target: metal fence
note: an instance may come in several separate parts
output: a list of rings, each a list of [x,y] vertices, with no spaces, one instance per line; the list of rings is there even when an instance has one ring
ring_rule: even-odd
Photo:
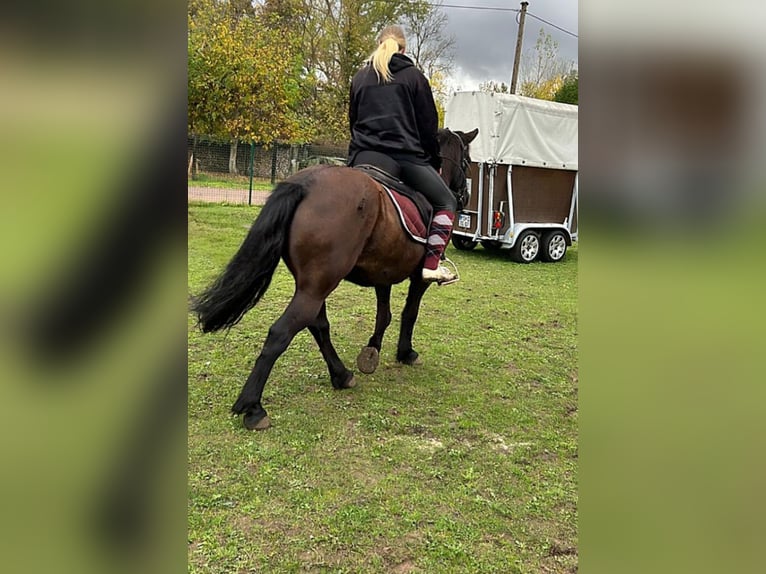
[[[345,164],[348,147],[348,143],[327,145],[309,144],[296,145],[274,144],[270,146],[240,142],[233,143],[202,137],[189,137],[187,143],[188,201],[220,202],[252,205],[262,203],[275,183],[308,166],[321,163]]]

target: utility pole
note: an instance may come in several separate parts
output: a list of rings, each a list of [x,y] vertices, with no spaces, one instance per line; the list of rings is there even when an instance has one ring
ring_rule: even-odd
[[[524,26],[527,7],[529,3],[522,0],[521,5],[518,32],[514,62],[510,90],[510,94],[515,94],[517,83],[520,58],[522,49],[522,45]]]

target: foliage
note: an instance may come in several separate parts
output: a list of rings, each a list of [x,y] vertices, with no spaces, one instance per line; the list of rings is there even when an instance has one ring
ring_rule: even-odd
[[[520,80],[519,95],[548,100],[553,100],[555,95],[562,85],[565,77],[572,70],[572,63],[562,60],[558,54],[558,43],[541,28],[533,51],[527,52],[521,57],[520,70]]]
[[[563,79],[560,75],[543,80],[536,84],[529,82],[522,83],[519,93],[524,96],[539,99],[552,101],[563,83]]]
[[[227,138],[250,139],[264,143],[302,141],[343,141],[348,139],[348,103],[351,79],[374,48],[377,34],[386,25],[400,21],[408,31],[409,52],[434,83],[436,99],[444,99],[442,78],[450,71],[453,39],[443,34],[446,19],[437,6],[423,0],[408,2],[382,2],[378,0],[270,0],[255,4],[247,0],[192,0],[189,4],[189,132]]]
[[[433,94],[439,120],[439,126],[444,126],[444,121],[445,106],[450,94],[449,86],[443,72],[437,69],[435,69],[429,79],[429,80]]]
[[[382,2],[375,0],[302,0],[303,9],[294,15],[293,26],[300,30],[301,36],[306,94],[303,111],[304,116],[313,118],[319,141],[343,141],[349,138],[348,115],[349,94],[352,78],[376,46],[375,40],[379,31],[388,24],[404,21],[416,25],[437,10],[427,2],[420,0],[409,2]],[[419,29],[429,30],[433,38],[441,32],[441,28],[435,29],[423,25]],[[422,45],[426,46],[430,36],[425,33]],[[443,50],[439,55],[446,54]]]
[[[228,333],[201,335],[189,316],[188,365],[189,380],[188,429],[188,557],[190,574],[236,572],[571,572],[577,570],[577,245],[560,264],[514,265],[503,252],[459,252],[450,247],[447,255],[459,265],[462,281],[450,287],[431,289],[425,296],[413,341],[425,364],[404,368],[394,361],[398,315],[407,293],[404,283],[394,287],[392,298],[394,319],[387,333],[377,373],[357,377],[357,388],[334,392],[313,337],[302,331],[275,366],[263,398],[274,426],[261,434],[249,433],[227,412],[246,378],[271,323],[280,315],[293,292],[293,278],[281,263],[264,300]],[[189,290],[195,294],[225,265],[240,243],[258,208],[192,206],[189,210]],[[349,368],[374,328],[374,291],[343,283],[327,300],[335,347]]]
[[[522,58],[520,66],[520,86],[518,91],[519,95],[539,99],[561,101],[556,99],[557,95],[564,87],[566,82],[569,82],[562,96],[571,98],[571,83],[574,76],[574,96],[576,104],[577,77],[576,71],[568,72],[573,64],[565,62],[558,57],[558,43],[541,28],[534,50],[525,54]],[[479,84],[479,90],[491,93],[510,93],[510,87],[504,83],[491,80]]]
[[[188,70],[189,132],[194,133],[267,143],[279,140],[287,142],[304,140],[309,133],[298,115],[297,105],[300,97],[300,51],[295,35],[285,33],[284,27],[274,26],[274,15],[260,12],[248,2],[236,1],[197,0],[190,5],[188,43]]]
[[[562,84],[555,94],[553,100],[557,102],[566,103],[576,105],[578,104],[578,72],[575,70],[564,78]]]

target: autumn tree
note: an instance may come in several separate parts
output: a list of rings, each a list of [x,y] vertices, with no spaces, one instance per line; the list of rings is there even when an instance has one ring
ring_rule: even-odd
[[[553,100],[556,93],[562,85],[566,76],[571,72],[573,66],[571,62],[566,62],[558,56],[558,43],[541,28],[534,49],[524,53],[521,59],[520,72],[520,86],[519,95],[548,100]]]
[[[247,139],[263,142],[309,140],[331,142],[348,141],[348,106],[351,80],[375,47],[375,38],[384,25],[402,23],[408,35],[408,52],[430,79],[439,106],[440,94],[446,94],[446,78],[451,69],[454,39],[445,35],[446,18],[426,0],[395,2],[376,0],[263,0],[256,4],[248,0],[189,0],[189,133],[224,137],[232,141]],[[231,158],[235,157],[237,143],[232,143]]]
[[[312,97],[305,102],[305,114],[315,120],[318,139],[328,141],[342,141],[348,139],[347,111],[351,79],[373,49],[376,35],[381,28],[400,19],[403,13],[412,8],[408,2],[382,2],[374,0],[303,0],[305,9],[299,25],[303,36],[303,48],[308,84],[312,91]]]
[[[236,173],[236,145],[241,139],[265,143],[305,140],[307,131],[298,114],[301,76],[300,47],[295,35],[286,34],[283,29],[270,25],[269,16],[246,0],[197,0],[190,5],[188,41],[188,131],[195,136],[202,134],[224,138],[231,142],[229,172]]]
[[[403,24],[408,33],[408,53],[415,47],[420,57],[418,63],[427,75],[438,71],[434,54],[441,56],[446,55],[448,46],[439,47],[436,38],[441,32],[445,22],[421,26],[420,21],[437,10],[426,1],[390,2],[375,0],[266,0],[264,5],[271,10],[286,10],[286,3],[293,9],[290,24],[292,30],[301,36],[301,51],[303,55],[302,103],[303,115],[315,129],[318,140],[331,142],[344,141],[349,137],[347,117],[351,79],[375,48],[375,40],[381,28],[393,23]],[[418,25],[419,34],[413,39],[410,25]]]

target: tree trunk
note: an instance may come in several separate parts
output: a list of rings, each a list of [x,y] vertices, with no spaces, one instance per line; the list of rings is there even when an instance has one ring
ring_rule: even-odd
[[[237,155],[238,141],[233,139],[230,146],[229,169],[229,174],[234,175],[238,175],[237,162]]]

